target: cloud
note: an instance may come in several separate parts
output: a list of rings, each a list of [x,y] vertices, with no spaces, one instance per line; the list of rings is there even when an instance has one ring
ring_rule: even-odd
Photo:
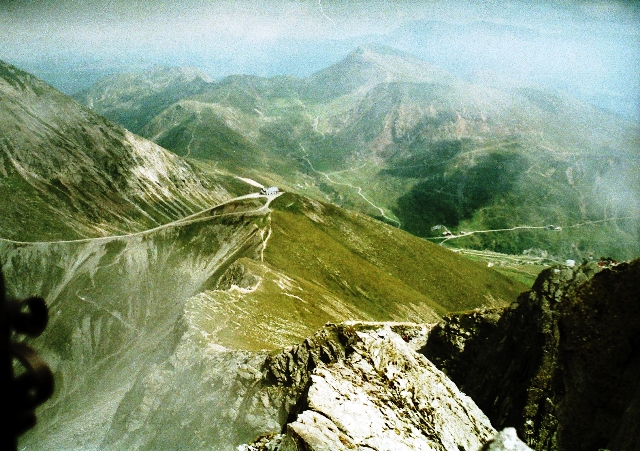
[[[473,0],[464,2],[443,0],[422,1],[406,0],[349,1],[340,0],[13,0],[0,10],[0,58],[34,70],[47,61],[49,72],[69,70],[78,65],[110,66],[112,71],[154,65],[193,65],[207,71],[215,77],[238,72],[268,75],[283,73],[306,75],[341,58],[356,46],[369,42],[386,44],[412,53],[453,70],[468,65],[473,58],[479,67],[490,63],[495,66],[474,69],[520,71],[502,75],[520,78],[529,74],[554,77],[559,86],[569,83],[575,91],[612,99],[632,110],[637,102],[622,88],[637,89],[640,79],[637,75],[640,58],[640,9],[631,2],[613,1],[577,1]],[[436,40],[430,39],[428,26],[414,27],[410,24],[443,24],[451,28],[451,34]],[[468,28],[481,24],[488,33],[467,42],[457,28]],[[500,27],[531,33],[531,37],[508,38],[508,32],[501,36]],[[613,96],[597,94],[611,91]]]

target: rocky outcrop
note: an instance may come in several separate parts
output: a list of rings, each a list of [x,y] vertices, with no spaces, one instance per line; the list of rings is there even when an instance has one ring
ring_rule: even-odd
[[[515,428],[505,428],[504,430],[494,436],[488,443],[484,445],[481,451],[526,451],[531,449],[522,442],[518,437]]]
[[[239,259],[230,265],[217,282],[216,285],[216,289],[223,290],[232,290],[233,288],[243,290],[253,290],[258,286],[262,279],[261,276],[252,271],[252,267],[256,267],[256,262],[249,259]]]
[[[319,365],[332,363],[345,357],[345,347],[354,336],[355,330],[348,327],[343,327],[332,324],[328,324],[312,337],[305,339],[301,344],[287,348],[282,352],[269,357],[266,364],[267,377],[278,385],[290,387],[294,390],[303,390],[309,379],[311,371]]]
[[[456,382],[462,391],[472,397],[498,429],[513,425],[528,444],[538,450],[635,450],[640,448],[640,289],[640,260],[604,269],[591,263],[574,268],[557,267],[542,271],[531,291],[522,295],[498,317],[499,310],[480,310],[444,318],[444,322],[435,327],[423,352]]]
[[[336,326],[330,325],[300,345],[268,359],[266,363],[267,373],[273,382],[301,394],[282,433],[275,436],[261,438],[251,445],[244,445],[238,448],[245,451],[262,450],[345,450],[350,449],[373,450],[411,450],[430,449],[460,451],[480,449],[496,432],[480,409],[428,360],[413,350],[421,345],[428,332],[427,326],[388,324],[364,324],[349,323]]]

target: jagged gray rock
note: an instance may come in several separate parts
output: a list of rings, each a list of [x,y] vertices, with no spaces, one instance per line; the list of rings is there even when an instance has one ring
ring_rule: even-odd
[[[549,268],[541,273],[530,292],[524,293],[495,320],[496,311],[476,311],[446,318],[434,329],[424,350],[424,354],[447,373],[462,390],[473,398],[498,429],[513,425],[528,445],[537,450],[635,450],[640,449],[640,307],[640,260],[604,268],[592,262],[573,268],[561,267]]]
[[[344,357],[346,345],[353,336],[353,331],[332,324],[328,324],[312,337],[305,339],[303,343],[287,348],[281,353],[269,357],[266,364],[268,377],[280,385],[289,386],[301,390],[306,385],[310,375],[310,371],[323,363],[328,364]]]
[[[253,273],[249,267],[241,259],[229,265],[230,266],[220,278],[216,285],[216,289],[221,290],[230,290],[233,286],[243,289],[253,289],[260,283],[261,279],[259,275]]]
[[[303,381],[303,377],[282,377],[293,369],[293,375],[302,374],[296,370],[309,363],[317,365],[308,377],[308,388],[305,396],[298,401],[298,416],[287,424],[284,434],[258,440],[252,444],[240,446],[239,450],[315,450],[412,450],[429,449],[458,451],[463,450],[477,450],[493,436],[495,431],[486,417],[469,397],[460,392],[450,380],[430,362],[412,349],[410,333],[400,335],[392,330],[390,325],[367,326],[359,330],[352,325],[329,326],[324,338],[334,337],[310,349],[309,342],[269,361],[278,371],[270,370],[273,378],[280,374],[279,381],[294,387]],[[334,359],[317,360],[318,349],[327,348],[327,342],[333,343]]]

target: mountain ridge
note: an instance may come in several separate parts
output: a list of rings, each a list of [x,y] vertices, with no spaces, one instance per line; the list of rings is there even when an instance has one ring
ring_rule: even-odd
[[[403,52],[366,45],[339,62],[304,79],[290,78],[231,77],[195,96],[188,95],[159,114],[144,127],[143,134],[181,155],[209,161],[227,168],[242,168],[256,177],[265,177],[291,190],[381,218],[419,236],[437,240],[442,226],[454,230],[512,230],[501,234],[500,239],[481,234],[455,239],[465,247],[517,254],[540,248],[563,260],[587,258],[591,255],[614,255],[621,260],[639,254],[638,231],[629,218],[639,217],[638,204],[640,175],[634,163],[639,158],[638,125],[609,114],[561,92],[528,85],[476,84],[451,76]],[[484,169],[501,173],[506,179],[494,188],[485,183]],[[553,235],[533,231],[549,224],[562,224],[563,232]]]
[[[438,81],[442,82],[450,80],[453,76],[440,69],[403,52],[388,47],[370,44],[359,47],[340,61],[328,67],[313,74],[305,79],[306,90],[302,90],[305,96],[314,99],[330,100],[345,95],[355,93],[364,93],[379,83],[397,81],[432,82]]]
[[[205,443],[247,442],[255,437],[255,430],[273,432],[277,427],[270,406],[283,394],[271,394],[267,406],[262,407],[265,397],[252,398],[259,387],[252,382],[266,351],[298,342],[326,322],[357,318],[436,321],[440,312],[482,305],[503,305],[524,288],[479,263],[468,261],[456,254],[374,220],[308,199],[282,195],[271,212],[261,207],[266,199],[254,196],[228,203],[187,220],[141,234],[56,243],[12,243],[0,240],[0,257],[10,296],[18,298],[36,292],[48,300],[50,319],[47,331],[32,343],[50,364],[58,382],[54,397],[39,413],[38,426],[21,439],[24,446],[40,449],[74,447],[87,442],[98,448],[113,449],[113,437],[147,443],[150,450],[158,440],[174,443],[153,425],[182,423],[180,430],[215,426],[228,432],[227,437],[211,433]],[[403,269],[407,256],[381,254],[380,234],[402,254],[411,248],[421,260],[410,272]],[[161,402],[149,411],[139,402],[141,393],[158,401],[168,395],[173,401]],[[228,409],[211,409],[211,403],[234,404],[233,399],[246,399],[250,406]],[[181,420],[160,406],[190,405]],[[243,416],[253,409],[266,409],[270,412],[250,421]],[[407,289],[416,280],[435,278],[439,281],[428,291],[430,282]],[[208,394],[192,400],[195,385]],[[207,418],[208,426],[202,426],[197,418]],[[450,300],[447,306],[433,292]],[[324,253],[309,252],[310,248],[324,249]],[[366,261],[362,252],[372,255]]]
[[[262,380],[262,366],[270,352],[301,341],[328,321],[356,320],[435,321],[448,311],[508,304],[525,286],[478,263],[364,215],[285,190],[274,197],[258,193],[261,184],[243,172],[241,177],[220,169],[205,160],[185,160],[103,118],[43,84],[16,71],[5,83],[28,93],[12,96],[0,78],[0,116],[3,132],[6,175],[0,178],[0,190],[24,215],[24,227],[12,225],[14,211],[0,204],[8,220],[0,224],[0,235],[16,239],[0,239],[0,260],[9,297],[43,296],[49,307],[49,325],[43,334],[29,342],[50,365],[57,383],[52,399],[39,410],[37,426],[20,438],[20,445],[30,449],[123,448],[156,449],[180,443],[197,448],[227,448],[251,441],[259,434],[281,430],[289,398],[281,388]],[[48,227],[45,218],[76,233]],[[9,191],[18,180],[19,196]],[[15,167],[26,168],[24,179]],[[241,99],[255,99],[251,91]],[[191,99],[182,105],[199,105]],[[257,180],[272,182],[262,174]]]
[[[100,79],[90,88],[81,91],[71,96],[76,100],[90,107],[95,103],[101,103],[103,112],[116,122],[133,132],[138,133],[146,121],[158,114],[165,108],[181,98],[186,93],[193,95],[201,92],[214,81],[204,73],[196,69],[191,68],[157,67],[150,72],[137,74],[118,74]],[[158,104],[158,98],[163,100]]]
[[[207,178],[195,167],[157,145],[114,124],[33,77],[5,63],[1,63],[0,85],[0,120],[4,128],[0,145],[2,149],[2,191],[6,193],[3,208],[12,211],[3,227],[3,238],[20,238],[24,240],[78,238],[140,230],[193,213],[212,203],[232,197],[222,185],[230,183]],[[39,212],[23,206],[22,201],[40,204]],[[38,230],[38,222],[50,226]],[[19,202],[7,202],[10,197]]]

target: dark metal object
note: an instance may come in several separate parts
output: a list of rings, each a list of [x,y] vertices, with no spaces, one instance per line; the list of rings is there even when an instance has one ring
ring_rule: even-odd
[[[54,383],[53,374],[47,365],[33,349],[24,343],[13,341],[13,334],[18,333],[37,338],[44,330],[48,321],[48,310],[45,302],[42,298],[34,297],[22,301],[7,299],[3,274],[0,267],[0,410],[0,450],[17,450],[17,437],[35,425],[35,409],[53,394]]]

